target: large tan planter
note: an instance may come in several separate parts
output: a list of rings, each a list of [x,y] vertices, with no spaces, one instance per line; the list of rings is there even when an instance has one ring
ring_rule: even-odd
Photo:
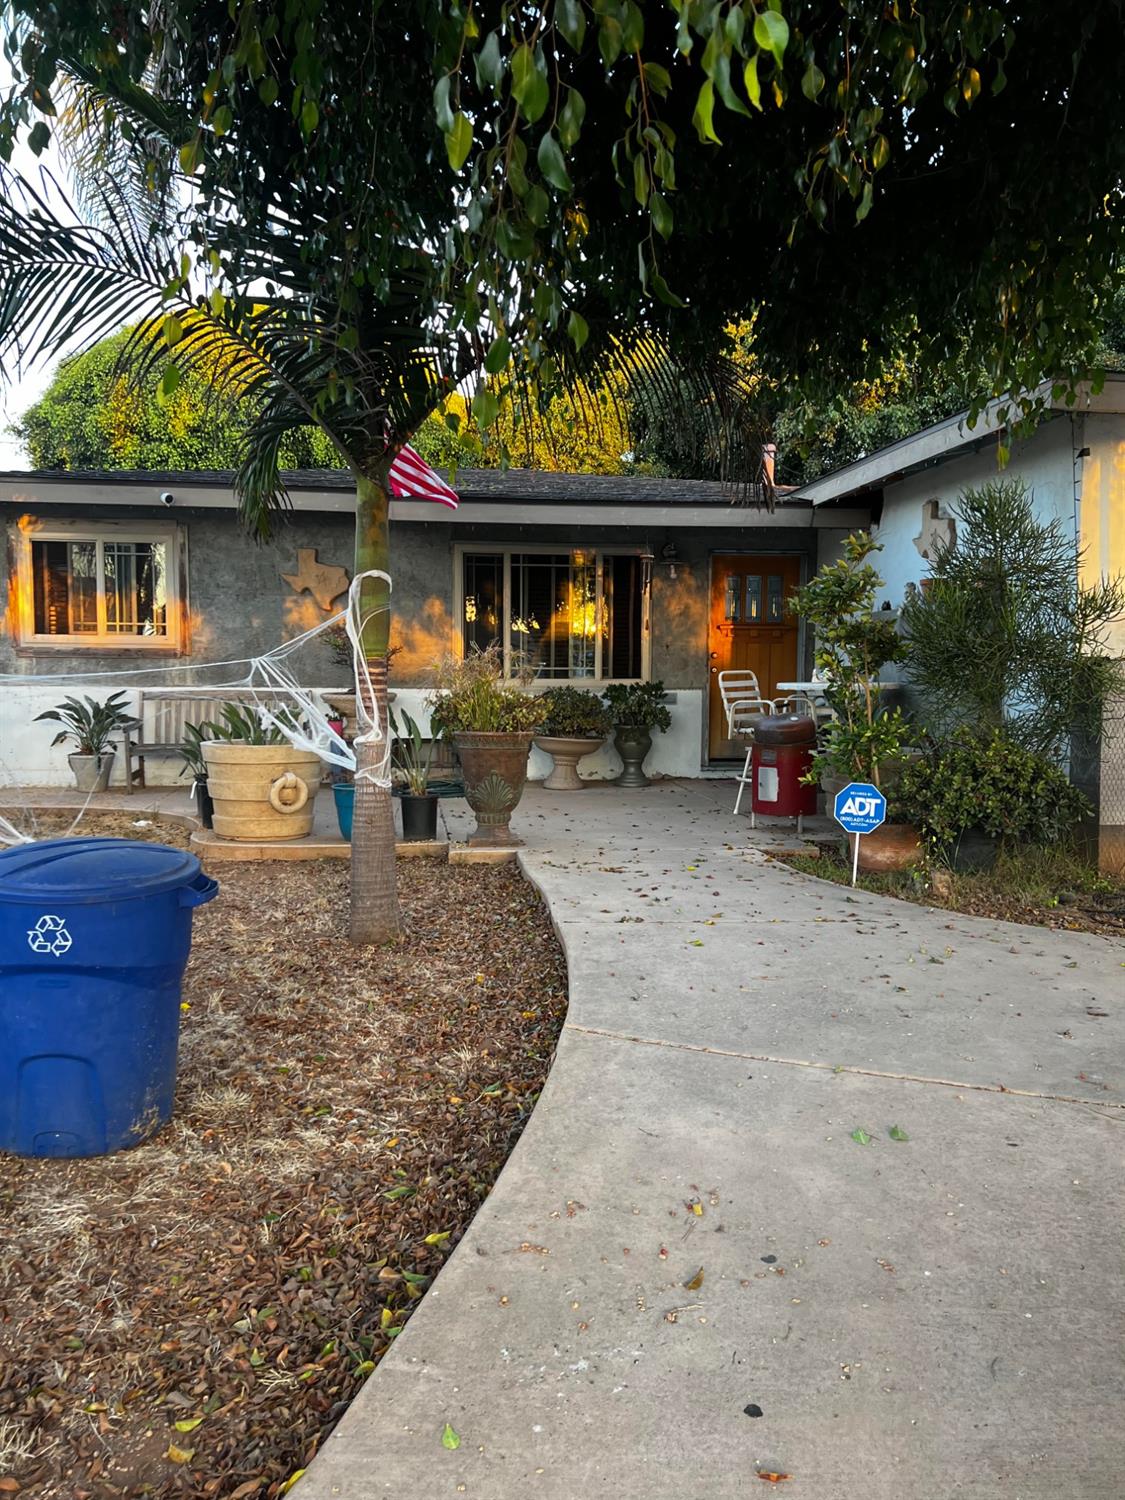
[[[315,796],[321,777],[321,760],[315,753],[297,750],[288,744],[261,746],[231,742],[206,741],[202,749],[208,772],[208,787],[214,806],[213,829],[218,836],[237,841],[281,840],[306,837],[312,831]]]
[[[531,733],[504,733],[458,732],[452,737],[463,767],[467,801],[476,815],[477,827],[467,840],[470,845],[509,847],[519,845],[522,841],[510,832],[510,815],[521,798],[527,780],[527,764],[532,742]]]

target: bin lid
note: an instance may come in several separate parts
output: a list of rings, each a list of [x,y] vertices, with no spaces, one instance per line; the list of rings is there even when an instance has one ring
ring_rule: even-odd
[[[816,737],[816,726],[814,720],[806,715],[788,714],[784,715],[763,715],[754,726],[753,733],[756,743],[765,746],[796,745],[814,744]]]
[[[165,845],[113,837],[57,838],[0,850],[0,902],[93,904],[147,897],[188,885],[200,874],[201,865],[196,855]]]

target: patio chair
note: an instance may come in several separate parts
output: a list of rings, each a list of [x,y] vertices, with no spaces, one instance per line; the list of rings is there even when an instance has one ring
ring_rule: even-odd
[[[772,715],[775,710],[773,701],[762,698],[757,675],[751,671],[731,671],[718,672],[719,688],[726,718],[728,739],[745,738],[747,742],[747,751],[741,774],[737,777],[738,785],[734,813],[738,814],[744,789],[751,783],[752,737],[754,725],[763,717]]]

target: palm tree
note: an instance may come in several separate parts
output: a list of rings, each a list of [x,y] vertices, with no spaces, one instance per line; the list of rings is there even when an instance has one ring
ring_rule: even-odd
[[[322,262],[305,259],[291,220],[274,209],[249,222],[230,218],[214,227],[213,242],[237,247],[238,289],[223,291],[144,210],[150,203],[121,171],[84,184],[91,222],[82,223],[57,185],[48,179],[36,188],[0,167],[0,360],[5,368],[86,348],[125,324],[135,329],[122,354],[122,369],[137,381],[164,365],[163,386],[170,391],[188,369],[211,381],[216,392],[252,398],[257,415],[244,431],[244,457],[234,480],[242,518],[250,535],[263,540],[288,500],[278,462],[281,440],[296,427],[314,423],[326,433],[354,475],[356,488],[355,574],[389,574],[389,467],[402,444],[456,386],[484,370],[488,350],[482,338],[433,315],[432,258],[423,247],[400,243],[381,286],[356,300],[344,322],[331,284],[326,290]],[[699,360],[685,376],[650,330],[639,327],[628,334],[610,329],[579,353],[568,339],[544,344],[559,381],[570,389],[611,369],[645,375],[645,422],[651,424],[655,392],[665,393],[670,414],[701,408],[708,433],[738,431],[754,424],[744,375],[731,363]],[[379,771],[382,748],[368,743],[360,747],[353,832],[350,933],[353,943],[384,943],[398,934],[392,801]],[[387,732],[386,671],[390,616],[389,586],[377,575],[361,585],[362,647],[367,669],[357,684],[364,712]],[[528,397],[531,380],[515,377],[527,422],[550,394]],[[330,225],[304,221],[302,236],[331,235]]]

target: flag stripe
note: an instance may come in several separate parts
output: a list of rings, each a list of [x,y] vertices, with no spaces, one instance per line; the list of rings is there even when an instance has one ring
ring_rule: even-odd
[[[391,492],[395,497],[427,499],[443,504],[450,508],[458,508],[458,496],[420,457],[411,447],[404,446],[394,460],[388,474]]]

